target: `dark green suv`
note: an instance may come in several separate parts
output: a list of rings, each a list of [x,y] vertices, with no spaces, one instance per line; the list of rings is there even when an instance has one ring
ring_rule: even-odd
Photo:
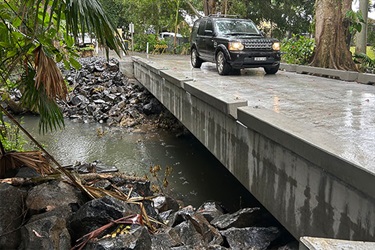
[[[269,38],[265,38],[262,33],[258,30],[256,26],[251,20],[216,16],[207,16],[197,20],[194,24],[191,35],[191,63],[194,68],[199,68],[203,62],[215,62],[217,70],[220,75],[225,75],[239,71],[244,68],[250,68],[263,67],[267,74],[275,74],[279,69],[281,56],[280,51],[280,44],[277,39]]]

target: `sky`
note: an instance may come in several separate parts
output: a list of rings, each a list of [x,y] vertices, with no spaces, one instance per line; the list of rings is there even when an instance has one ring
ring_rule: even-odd
[[[353,0],[352,9],[354,10],[358,10],[359,6],[359,0]],[[373,11],[368,13],[368,17],[372,19],[375,19],[375,10],[371,10]],[[375,2],[375,0],[372,0],[373,5]]]

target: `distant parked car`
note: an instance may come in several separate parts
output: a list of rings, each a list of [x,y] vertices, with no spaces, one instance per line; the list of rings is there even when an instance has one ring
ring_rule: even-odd
[[[82,34],[79,34],[77,38],[78,44],[81,47],[89,46],[93,46],[95,47],[97,42],[95,36],[92,34],[91,36],[89,33],[85,33],[82,40]]]
[[[220,75],[226,75],[232,72],[239,72],[240,69],[249,68],[263,67],[267,74],[275,74],[279,69],[281,57],[280,48],[280,43],[277,39],[271,38],[265,38],[252,21],[247,19],[231,18],[213,15],[201,18],[194,23],[191,35],[191,63],[194,68],[200,68],[203,62],[215,62],[217,70]]]
[[[182,38],[182,35],[177,33],[178,34],[176,34],[172,32],[163,32],[159,34],[159,39],[162,40],[165,38],[170,38],[168,37],[174,38],[175,36],[179,38]]]

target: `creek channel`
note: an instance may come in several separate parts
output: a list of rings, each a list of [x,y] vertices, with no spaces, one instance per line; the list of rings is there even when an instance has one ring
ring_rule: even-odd
[[[178,137],[173,133],[160,129],[155,131],[144,129],[131,132],[121,128],[110,127],[97,123],[80,123],[65,119],[65,129],[49,132],[44,135],[38,133],[38,126],[39,118],[34,116],[24,116],[23,125],[39,143],[45,146],[46,150],[62,165],[71,165],[78,161],[88,163],[97,160],[108,166],[115,166],[119,171],[129,175],[152,177],[150,167],[158,165],[162,168],[158,175],[158,179],[163,180],[166,167],[172,167],[172,174],[167,178],[168,184],[164,191],[168,195],[180,200],[186,205],[192,205],[197,208],[206,201],[218,201],[229,211],[234,212],[241,208],[259,206],[261,205],[216,158],[192,135],[187,135]]]

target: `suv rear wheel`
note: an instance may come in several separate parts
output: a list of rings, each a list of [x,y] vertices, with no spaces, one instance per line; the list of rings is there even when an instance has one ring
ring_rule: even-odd
[[[217,54],[216,59],[216,66],[217,70],[220,75],[228,75],[231,71],[231,67],[227,61],[223,52],[221,51],[220,50]]]
[[[275,74],[277,73],[279,69],[279,65],[275,67],[264,67],[264,69],[267,75],[268,74]]]
[[[191,53],[191,63],[194,68],[200,68],[203,62],[199,57],[198,54],[197,50],[194,48],[192,48]]]

